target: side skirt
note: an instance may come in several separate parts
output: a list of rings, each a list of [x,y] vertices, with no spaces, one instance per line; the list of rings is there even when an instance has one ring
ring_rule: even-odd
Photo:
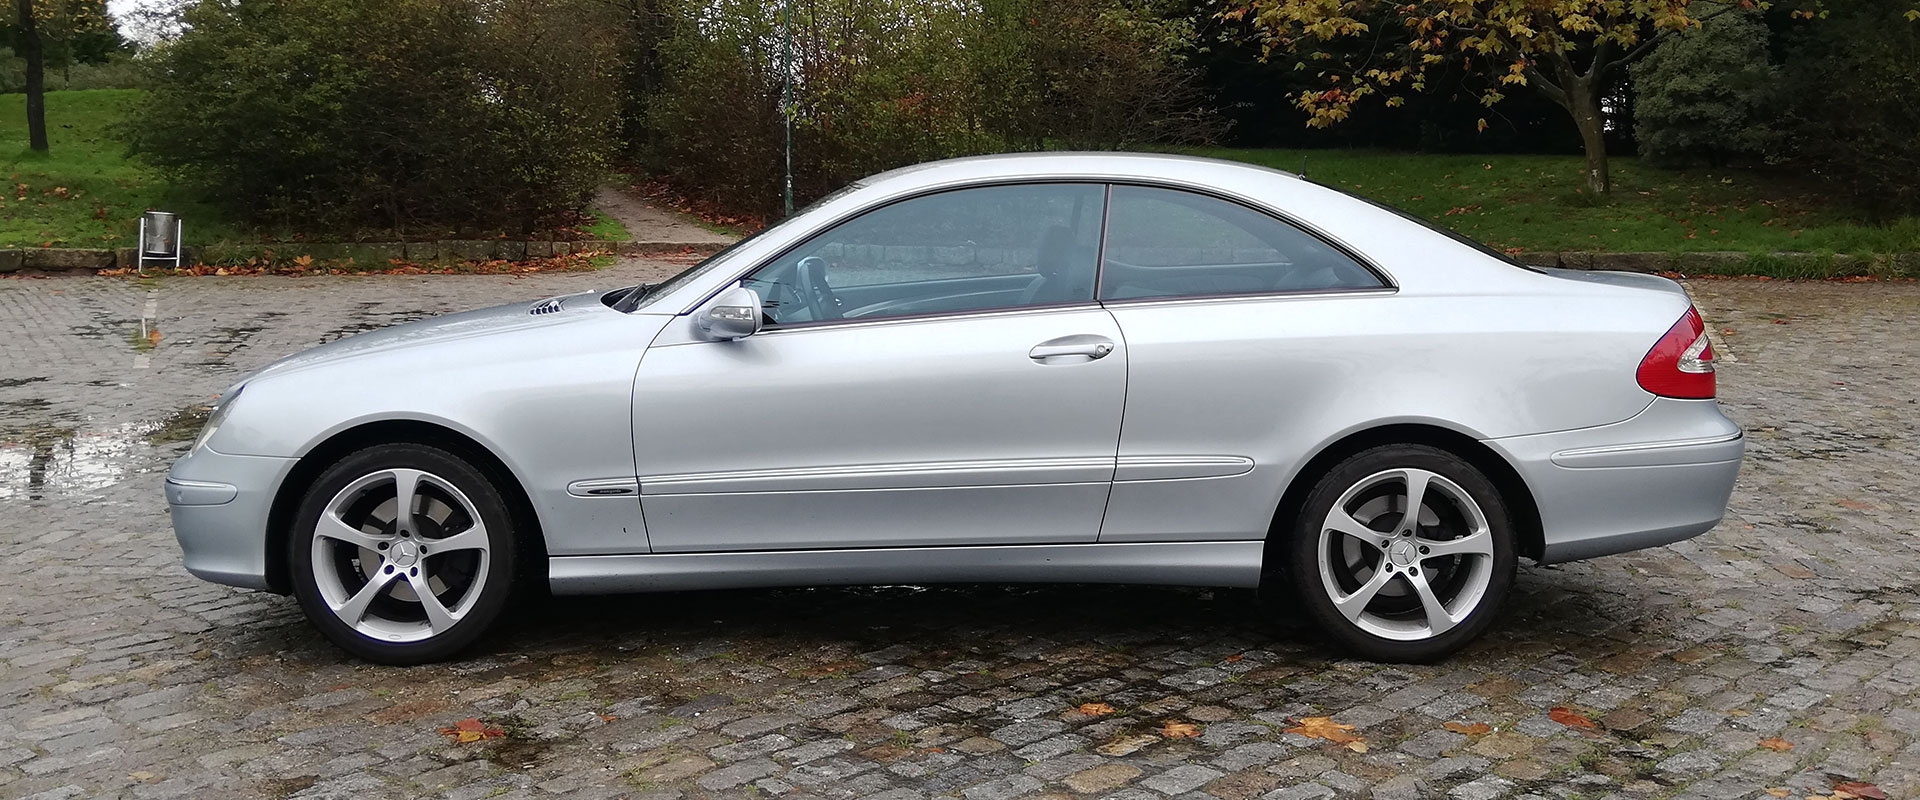
[[[555,594],[584,594],[793,586],[1011,582],[1156,584],[1253,588],[1259,585],[1264,541],[1229,541],[1225,542],[1136,543],[851,549],[576,556],[552,557],[549,562],[549,582]]]

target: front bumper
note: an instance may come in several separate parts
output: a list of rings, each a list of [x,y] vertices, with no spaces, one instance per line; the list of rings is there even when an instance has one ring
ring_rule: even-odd
[[[1508,459],[1531,489],[1540,514],[1544,536],[1543,563],[1558,563],[1660,546],[1700,535],[1714,528],[1724,517],[1744,452],[1743,432],[1712,402],[1659,398],[1634,417],[1620,423],[1570,431],[1485,441]]]
[[[298,459],[227,455],[199,447],[173,464],[164,488],[175,533],[188,571],[197,577],[211,582],[252,589],[268,590],[268,521],[275,493]]]

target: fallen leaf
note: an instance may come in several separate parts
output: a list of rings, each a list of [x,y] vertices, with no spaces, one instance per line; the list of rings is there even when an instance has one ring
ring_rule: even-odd
[[[458,721],[452,726],[439,729],[440,733],[454,738],[457,743],[472,743],[492,738],[500,738],[506,735],[502,728],[488,724],[476,718],[469,718]]]
[[[1484,723],[1465,723],[1450,721],[1442,725],[1445,730],[1475,736],[1486,734],[1492,732],[1492,727]]]
[[[1332,721],[1330,717],[1321,716],[1302,718],[1297,726],[1284,729],[1285,732],[1347,745],[1358,743],[1364,748],[1364,741],[1359,735],[1353,733],[1355,726]],[[1363,748],[1355,752],[1366,752]]]
[[[1769,787],[1764,791],[1769,795],[1776,798],[1785,798],[1791,796],[1791,790],[1781,787]]]
[[[1783,752],[1791,750],[1795,747],[1793,744],[1781,738],[1774,737],[1760,740],[1758,746],[1777,752]]]
[[[1568,708],[1562,707],[1553,707],[1549,713],[1549,718],[1565,726],[1579,729],[1590,730],[1597,729],[1597,725],[1590,719]]]
[[[1201,727],[1193,723],[1170,720],[1164,724],[1160,730],[1161,735],[1167,738],[1190,738],[1199,736],[1201,732]]]
[[[1835,784],[1832,789],[1838,795],[1865,800],[1887,800],[1887,795],[1874,784],[1858,781],[1848,781]]]
[[[150,346],[158,346],[162,338],[162,333],[158,330],[149,330],[148,341]]]
[[[1104,703],[1088,702],[1080,705],[1076,710],[1080,713],[1087,716],[1104,716],[1116,713],[1116,709],[1111,705]]]
[[[1368,752],[1368,746],[1365,741],[1356,739],[1356,740],[1345,743],[1345,747],[1349,750],[1356,753],[1364,753]]]
[[[1142,734],[1118,739],[1096,748],[1096,752],[1106,755],[1116,757],[1128,755],[1156,742],[1160,739],[1150,734]]]

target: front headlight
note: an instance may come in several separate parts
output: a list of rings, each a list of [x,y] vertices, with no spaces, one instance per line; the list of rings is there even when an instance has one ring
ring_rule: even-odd
[[[192,450],[199,450],[208,443],[228,414],[233,404],[245,389],[246,384],[241,384],[218,398],[210,414],[199,435],[193,443]]]

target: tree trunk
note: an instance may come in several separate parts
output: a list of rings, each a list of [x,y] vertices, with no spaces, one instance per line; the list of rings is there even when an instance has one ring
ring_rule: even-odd
[[[1587,190],[1595,196],[1604,196],[1610,193],[1611,187],[1605,138],[1605,120],[1600,101],[1600,82],[1597,68],[1593,74],[1570,81],[1566,87],[1567,105],[1581,136],[1585,157]]]
[[[31,150],[45,152],[49,150],[45,116],[44,57],[41,38],[34,17],[32,0],[17,0],[22,48],[21,55],[25,62],[25,78],[26,108]]]

